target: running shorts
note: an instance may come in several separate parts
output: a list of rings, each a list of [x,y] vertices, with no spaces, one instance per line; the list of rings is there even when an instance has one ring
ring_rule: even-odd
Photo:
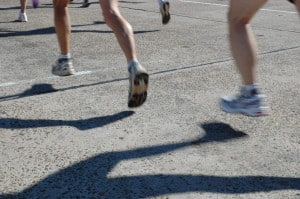
[[[292,3],[296,3],[294,1],[296,0],[287,0],[291,2]]]

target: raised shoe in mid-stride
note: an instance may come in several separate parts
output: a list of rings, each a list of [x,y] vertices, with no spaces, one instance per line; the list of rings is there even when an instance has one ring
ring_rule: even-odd
[[[224,111],[230,113],[240,113],[244,114],[248,116],[256,117],[260,116],[264,116],[269,114],[269,107],[265,105],[264,100],[264,95],[258,94],[255,88],[250,95],[245,95],[245,92],[243,88],[242,88],[241,92],[238,96],[234,98],[227,97],[222,97],[220,104],[220,108]]]
[[[168,24],[168,21],[169,23],[171,17],[170,14],[169,9],[170,11],[170,3],[168,1],[164,1],[161,5],[160,3],[160,10],[162,17],[162,22],[164,25]]]
[[[129,64],[128,68],[129,76],[129,90],[128,103],[128,107],[132,108],[141,106],[146,100],[147,96],[148,84],[149,80],[149,76],[145,68],[142,67],[139,63],[135,61],[131,61]]]

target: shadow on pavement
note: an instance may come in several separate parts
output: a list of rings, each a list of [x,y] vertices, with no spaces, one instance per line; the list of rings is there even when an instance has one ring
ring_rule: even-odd
[[[39,35],[54,34],[55,34],[55,30],[54,27],[47,27],[45,28],[41,28],[32,30],[18,31],[14,31],[2,29],[0,29],[0,38],[5,37],[25,36]],[[85,32],[94,33],[113,33],[113,31],[109,30],[76,30],[72,29],[71,32],[74,33],[81,33]],[[142,30],[140,31],[134,31],[134,34],[139,34],[146,33],[157,32],[161,30]],[[91,25],[106,24],[103,22],[94,22],[93,24],[77,25],[71,26],[73,27],[77,27]],[[14,21],[11,22],[21,23],[23,23],[16,20]]]
[[[184,148],[195,144],[204,145],[208,142],[222,142],[243,137],[248,134],[236,131],[225,123],[215,123],[207,123],[202,126],[206,132],[206,136],[199,139],[185,142],[168,144],[134,149],[123,151],[103,153],[87,159],[51,174],[32,186],[27,188],[21,192],[12,194],[4,194],[0,195],[0,199],[35,198],[105,198],[110,199],[129,198],[134,199],[158,196],[168,194],[195,192],[206,192],[230,194],[240,194],[256,192],[266,192],[280,190],[300,190],[300,179],[289,177],[255,176],[225,176],[203,175],[173,174],[159,174],[133,175],[132,173],[127,175],[107,177],[108,175],[115,166],[122,161],[159,155]]]
[[[12,95],[1,97],[0,98],[0,102],[5,101],[11,100],[18,99],[31,96],[43,94],[59,91],[57,89],[53,88],[51,84],[36,84],[31,87],[31,88],[26,90],[23,92],[18,94]]]
[[[1,29],[0,28],[0,32],[6,32],[4,33],[0,33],[0,38],[2,37],[6,37],[21,36],[25,36],[38,35],[55,34],[55,30],[54,27],[49,27],[45,28],[41,28],[32,30],[22,31],[9,31]],[[12,22],[16,22],[20,23],[22,22],[14,21]]]
[[[212,122],[214,123],[205,123],[201,124],[201,126],[205,131],[206,132],[205,136],[201,139],[203,143],[204,142],[216,142],[220,141],[222,142],[227,141],[233,139],[241,138],[245,138],[249,136],[245,133],[234,129],[229,125],[224,123],[216,122]]]
[[[5,7],[7,8],[2,7],[2,9],[0,6],[0,11],[3,10],[9,10],[20,9],[20,6],[15,6],[13,7]]]
[[[112,115],[105,116],[99,117],[95,117],[86,119],[76,120],[61,120],[39,119],[28,119],[6,118],[0,118],[0,128],[7,129],[13,129],[34,128],[44,127],[63,126],[71,126],[76,128],[80,130],[87,130],[89,129],[101,127],[123,119],[130,116],[134,114],[134,111],[123,111]]]

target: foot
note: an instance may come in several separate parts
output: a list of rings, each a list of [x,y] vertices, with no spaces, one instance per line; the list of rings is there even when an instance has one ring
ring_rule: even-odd
[[[133,61],[129,64],[128,68],[129,74],[129,90],[128,103],[128,107],[132,108],[140,106],[146,101],[147,95],[149,76],[147,72],[138,62]]]
[[[71,59],[63,58],[61,58],[56,61],[56,62],[52,67],[52,74],[59,76],[66,76],[75,74],[75,68],[74,70],[73,65]]]
[[[269,109],[263,102],[264,96],[260,94],[258,94],[256,89],[254,89],[248,94],[244,93],[246,92],[242,87],[240,94],[238,95],[234,98],[227,97],[227,96],[222,98],[220,104],[221,109],[226,112],[231,113],[241,113],[250,116],[256,117],[261,116],[268,115]]]
[[[19,15],[17,21],[22,22],[27,22],[28,21],[26,13],[19,13]]]
[[[170,15],[169,11],[170,7],[170,3],[168,1],[164,1],[166,2],[162,2],[164,3],[160,5],[160,10],[162,17],[162,22],[164,25],[168,24],[168,23],[170,19]]]

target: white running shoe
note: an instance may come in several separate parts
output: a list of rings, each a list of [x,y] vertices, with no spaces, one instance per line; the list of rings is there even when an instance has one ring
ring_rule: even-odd
[[[245,91],[242,87],[240,94],[238,95],[234,98],[227,97],[222,97],[220,104],[220,108],[224,111],[230,113],[242,113],[246,115],[256,117],[261,116],[268,115],[269,109],[270,108],[263,103],[264,95],[258,94],[256,90],[257,89],[253,89],[250,94],[249,96],[245,95]]]
[[[18,20],[16,21],[23,22],[27,22],[28,21],[26,13],[19,13]]]
[[[65,58],[61,58],[56,61],[56,62],[52,67],[52,74],[59,76],[66,76],[75,74],[75,70],[73,66],[72,61],[73,60]]]

